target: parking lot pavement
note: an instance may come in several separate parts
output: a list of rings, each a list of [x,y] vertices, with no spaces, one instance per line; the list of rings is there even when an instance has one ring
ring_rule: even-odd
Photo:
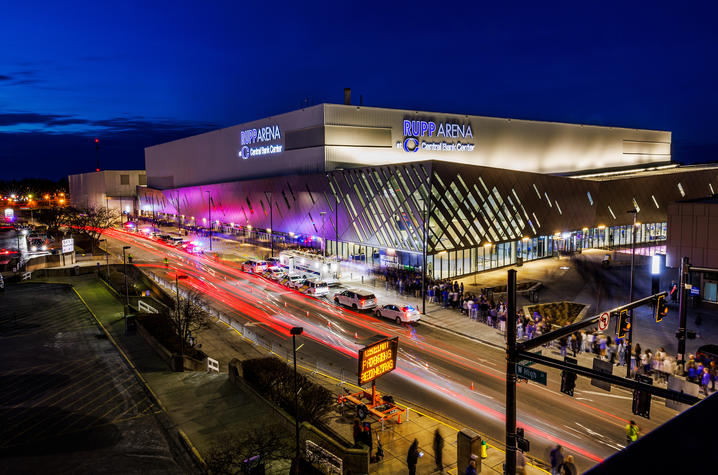
[[[185,461],[175,455],[154,416],[158,411],[117,351],[96,325],[92,316],[68,285],[34,284],[9,285],[0,298],[0,357],[3,363],[0,373],[0,445],[1,471],[8,473],[37,473],[51,468],[55,472],[110,473],[146,472],[151,473],[186,473]]]

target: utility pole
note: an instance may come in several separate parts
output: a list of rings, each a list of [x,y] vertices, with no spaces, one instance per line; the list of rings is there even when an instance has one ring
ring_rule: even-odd
[[[681,368],[685,368],[685,351],[686,343],[687,321],[688,291],[686,288],[689,278],[690,268],[689,257],[683,257],[680,268],[679,293],[679,323],[678,338],[677,361]]]
[[[188,275],[182,275],[176,274],[176,286],[177,308],[177,322],[179,330],[180,344],[180,357],[184,355],[183,351],[184,349],[184,332],[185,326],[182,321],[181,316],[180,302],[179,281],[181,279],[186,279]]]
[[[127,314],[127,310],[129,309],[129,298],[127,278],[126,257],[126,250],[130,249],[130,246],[123,246],[123,266],[124,282],[126,297],[126,302],[124,308],[124,316],[126,321]]]
[[[210,252],[212,249],[212,230],[211,209],[211,191],[205,191],[208,195],[208,208],[209,240],[209,246]]]
[[[100,170],[99,151],[99,138],[95,138],[94,141],[95,145],[96,157],[96,172],[99,172]]]
[[[516,386],[517,382],[516,371],[516,356],[517,352],[516,339],[516,274],[516,270],[512,269],[508,271],[507,295],[508,303],[506,320],[507,328],[507,359],[506,382],[506,449],[505,474],[514,475],[516,471],[517,446],[516,441]]]
[[[631,250],[631,264],[630,277],[629,298],[629,302],[633,302],[634,286],[635,260],[635,249],[636,227],[637,211],[635,208],[627,212],[633,214],[633,216]],[[625,352],[626,352],[626,360],[627,364],[626,375],[627,379],[631,377],[631,369],[632,335],[635,324],[634,315],[634,310],[632,307],[629,311],[629,318],[628,339]]]

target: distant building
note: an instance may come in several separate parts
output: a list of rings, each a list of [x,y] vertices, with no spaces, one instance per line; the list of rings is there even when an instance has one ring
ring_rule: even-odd
[[[688,257],[691,265],[701,267],[718,268],[718,202],[718,194],[710,197],[675,202],[668,206],[667,267],[679,267],[683,257]],[[700,282],[694,281],[693,285],[700,285],[700,294],[703,300],[718,304],[718,274],[704,274],[700,277],[694,275],[694,279],[700,278]]]
[[[147,180],[145,170],[103,170],[103,171],[69,175],[70,198],[72,206],[81,207],[105,207],[132,214],[136,213],[137,188],[147,186]]]

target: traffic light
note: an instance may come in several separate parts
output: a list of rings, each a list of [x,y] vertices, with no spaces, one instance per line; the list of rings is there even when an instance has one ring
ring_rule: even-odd
[[[650,419],[651,394],[649,392],[636,389],[633,393],[633,399],[632,410],[633,414],[641,416]],[[639,374],[635,376],[637,381],[647,384],[652,384],[652,378]]]
[[[523,452],[528,452],[530,449],[530,443],[524,436],[524,429],[517,426],[516,433],[517,431],[517,436],[516,440],[518,449]]]
[[[574,394],[575,383],[577,378],[576,374],[572,372],[564,370],[561,376],[561,392],[571,396],[575,395]]]
[[[657,300],[656,308],[656,312],[655,319],[656,317],[656,322],[660,322],[668,313],[668,308],[667,304],[665,300],[665,296],[659,296]]]
[[[619,318],[619,322],[617,334],[617,338],[622,338],[626,337],[631,325],[628,310],[620,310]]]

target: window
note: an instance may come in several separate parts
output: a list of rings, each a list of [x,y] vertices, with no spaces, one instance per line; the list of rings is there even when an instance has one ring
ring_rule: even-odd
[[[614,220],[616,219],[616,217],[613,211],[609,205],[608,208],[608,209]]]
[[[147,184],[147,178],[145,174],[142,174],[138,176],[139,181],[139,185],[144,186],[148,185]]]
[[[533,186],[533,187],[537,195],[539,200],[541,200],[541,196],[537,187],[534,183]]]
[[[711,195],[715,194],[713,186],[710,182],[709,184],[709,187]]]
[[[653,201],[657,209],[659,208],[659,205],[654,195],[651,195]]]
[[[635,198],[636,197],[632,198],[632,202],[635,210],[636,210],[637,213],[640,212],[640,208]]]
[[[559,205],[558,201],[555,201],[556,206],[558,211],[560,215],[562,215],[562,211]]]
[[[677,186],[682,197],[685,197],[685,192],[683,187],[681,183],[679,182],[677,185]]]
[[[552,207],[552,204],[550,199],[547,193],[548,192],[543,193],[545,194],[546,199],[549,206]]]
[[[120,184],[123,185],[129,185],[130,181],[129,178],[129,174],[124,174],[120,175]]]
[[[587,196],[591,206],[593,206],[594,202],[591,195],[590,190],[588,193],[587,191]]]

